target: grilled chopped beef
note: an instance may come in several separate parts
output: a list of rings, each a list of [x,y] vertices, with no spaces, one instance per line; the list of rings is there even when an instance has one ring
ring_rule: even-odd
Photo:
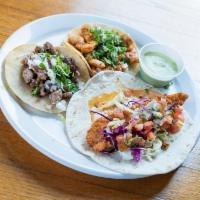
[[[39,85],[40,89],[39,96],[43,97],[47,95],[47,92],[45,91],[44,84],[42,83]]]
[[[35,50],[24,58],[21,63],[22,65],[22,77],[25,83],[29,85],[31,89],[37,88],[38,92],[35,96],[43,97],[48,95],[50,99],[51,104],[55,106],[55,104],[63,99],[70,99],[73,93],[69,91],[66,86],[64,88],[64,84],[66,84],[66,79],[69,79],[73,84],[77,84],[77,75],[79,75],[78,68],[75,63],[73,59],[64,56],[59,54],[58,49],[54,48],[52,44],[47,42],[42,46],[36,46]],[[57,58],[62,60],[60,61],[70,66],[70,72],[67,76],[65,80],[65,76],[61,78],[60,72],[63,75],[59,68],[57,68]],[[62,63],[61,65],[60,67],[62,67]]]
[[[40,80],[47,80],[48,77],[45,70],[42,70],[38,68],[36,75],[37,73],[37,79]]]
[[[65,92],[64,94],[63,92],[63,97],[64,99],[68,99],[72,97],[72,92]]]
[[[62,90],[60,89],[56,91],[52,93],[51,93],[49,97],[52,105],[54,105],[58,102],[62,100]]]
[[[36,46],[34,53],[42,53],[44,51],[43,47],[39,46]]]
[[[48,42],[47,42],[42,46],[44,47],[38,46],[37,45],[34,52],[37,53],[42,53],[47,52],[53,55],[57,54],[56,53],[56,51],[52,44]]]
[[[25,82],[26,83],[30,83],[33,78],[34,75],[32,70],[31,70],[27,68],[25,68],[22,73],[22,76]]]
[[[39,83],[37,79],[32,79],[30,83],[30,87],[32,88],[38,86]]]
[[[49,53],[53,55],[56,54],[56,51],[52,44],[48,42],[47,41],[44,45],[44,51]]]

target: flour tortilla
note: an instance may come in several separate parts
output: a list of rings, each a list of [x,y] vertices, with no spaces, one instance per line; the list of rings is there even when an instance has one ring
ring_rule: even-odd
[[[88,70],[91,72],[91,69],[89,64],[82,53],[79,51],[68,42],[68,39],[70,35],[80,35],[80,31],[82,26],[81,26],[73,29],[68,32],[64,42],[64,45],[68,46],[72,46],[73,47],[75,52],[81,56],[85,63],[87,63]],[[123,30],[113,26],[104,24],[90,23],[86,23],[84,24],[88,24],[92,27],[96,27],[96,26],[104,28],[111,31],[111,30],[114,31],[118,32],[120,34],[124,34],[129,36],[132,40],[137,52],[139,58],[138,49],[135,41],[131,35],[127,33]],[[139,71],[140,64],[138,63],[134,63],[136,64],[130,64],[128,68],[128,73],[135,74]]]
[[[91,120],[88,105],[88,100],[95,96],[99,95],[103,93],[108,93],[113,91],[117,91],[121,88],[125,87],[132,88],[149,88],[150,86],[138,78],[125,73],[119,72],[110,72],[107,71],[99,73],[91,79],[89,80],[84,89],[75,94],[70,101],[67,110],[67,118],[66,125],[68,137],[73,147],[81,153],[88,156],[93,160],[99,164],[111,170],[126,174],[142,175],[142,176],[166,173],[178,167],[184,160],[194,144],[196,137],[195,131],[193,129],[192,121],[185,111],[185,124],[180,133],[174,136],[176,139],[170,145],[168,150],[162,152],[152,161],[148,161],[142,160],[136,164],[132,161],[122,161],[119,156],[117,152],[109,155],[107,154],[96,153],[91,150],[88,146],[86,142],[86,137],[87,131],[91,125]]]
[[[26,55],[32,53],[34,50],[36,46],[35,44],[26,44],[17,47],[10,52],[7,56],[5,60],[5,78],[9,88],[21,101],[38,110],[51,113],[59,113],[64,111],[58,108],[50,109],[50,102],[49,97],[35,97],[31,95],[31,88],[26,84],[22,78],[21,71],[22,73],[22,66],[21,62]],[[57,50],[64,55],[69,57],[73,59],[75,62],[79,70],[80,74],[80,81],[82,82],[86,82],[89,78],[89,73],[86,65],[83,61],[78,54],[74,53],[74,50],[69,46],[65,46],[67,47],[57,47]]]

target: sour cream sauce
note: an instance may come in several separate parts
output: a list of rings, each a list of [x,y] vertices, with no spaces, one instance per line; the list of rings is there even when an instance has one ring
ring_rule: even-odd
[[[153,51],[149,51],[145,53],[144,54],[144,59],[145,65],[148,71],[159,77],[172,76],[174,76],[178,71],[178,67],[175,61],[173,60],[169,57],[164,54],[163,54],[159,52]]]

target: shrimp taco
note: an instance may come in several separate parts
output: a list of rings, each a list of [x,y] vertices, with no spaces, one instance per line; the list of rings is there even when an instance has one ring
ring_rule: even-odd
[[[14,94],[23,102],[41,111],[49,112],[54,113],[58,113],[66,110],[66,106],[68,101],[74,93],[78,91],[81,86],[89,79],[89,74],[87,66],[81,58],[74,51],[71,46],[61,47],[53,47],[53,45],[48,42],[42,46],[38,46],[34,44],[27,44],[19,46],[10,52],[6,58],[5,63],[5,78],[9,87]]]
[[[66,115],[70,118],[67,122],[67,130],[69,138],[73,146],[81,153],[91,157],[95,161],[101,165],[117,172],[132,174],[149,175],[161,173],[165,173],[174,169],[182,163],[193,144],[194,138],[191,120],[184,110],[183,106],[189,95],[181,92],[173,94],[164,94],[157,90],[153,90],[145,83],[136,77],[120,72],[101,72],[92,78],[83,90],[73,96],[69,104]],[[95,90],[98,86],[99,90]],[[80,97],[82,100],[80,104]]]
[[[69,32],[65,40],[65,45],[71,45],[81,54],[83,58],[88,64],[88,68],[92,76],[101,71],[107,70],[128,72],[137,72],[139,65],[139,61],[136,44],[133,38],[127,33],[117,28],[108,25],[98,24],[85,24],[80,27],[74,29]]]

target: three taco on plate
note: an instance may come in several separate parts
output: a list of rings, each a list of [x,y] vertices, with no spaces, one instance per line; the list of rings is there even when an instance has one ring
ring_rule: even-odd
[[[59,113],[67,110],[67,117],[66,124],[68,137],[71,142],[73,147],[81,153],[88,156],[101,165],[117,172],[132,174],[147,174],[165,173],[177,167],[184,159],[190,149],[189,138],[193,135],[191,121],[187,114],[182,107],[188,96],[186,93],[177,93],[169,95],[162,93],[158,90],[153,89],[134,74],[138,71],[139,65],[139,60],[137,46],[133,38],[127,33],[117,28],[112,27],[108,25],[89,23],[73,29],[68,32],[63,45],[55,47],[48,42],[41,46],[33,44],[26,44],[17,47],[8,54],[5,61],[5,78],[10,90],[23,102],[38,110],[53,113]]]

